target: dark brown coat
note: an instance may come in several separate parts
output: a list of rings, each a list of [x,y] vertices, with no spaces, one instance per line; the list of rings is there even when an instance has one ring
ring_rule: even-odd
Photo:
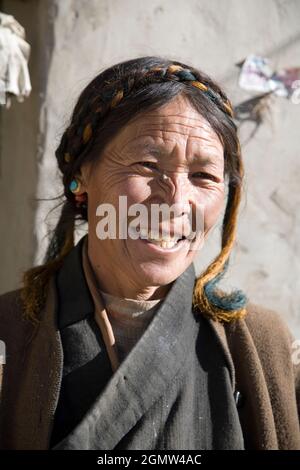
[[[249,303],[247,309],[248,313],[245,319],[225,325],[215,322],[211,322],[225,354],[233,381],[232,386],[248,397],[240,412],[241,423],[247,447],[255,449],[300,449],[299,413],[300,367],[292,364],[292,338],[288,329],[276,312]],[[56,298],[55,284],[52,280],[41,323],[38,329],[22,319],[18,290],[0,296],[0,339],[6,343],[7,349],[6,363],[0,371],[0,388],[1,392],[0,415],[0,449],[47,449],[59,393],[62,362],[61,344],[54,317]]]

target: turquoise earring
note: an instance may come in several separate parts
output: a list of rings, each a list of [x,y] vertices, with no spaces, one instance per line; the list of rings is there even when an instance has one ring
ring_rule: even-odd
[[[72,191],[70,192],[76,193],[80,191],[80,183],[77,179],[73,179],[70,184],[69,187],[69,189]]]

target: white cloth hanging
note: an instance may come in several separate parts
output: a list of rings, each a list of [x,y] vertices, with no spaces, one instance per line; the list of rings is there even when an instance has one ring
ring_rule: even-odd
[[[4,105],[8,109],[11,104],[11,96],[15,95],[18,101],[21,102],[30,94],[32,88],[28,68],[28,62],[30,54],[30,46],[25,40],[25,30],[15,19],[12,15],[0,13],[0,105]]]

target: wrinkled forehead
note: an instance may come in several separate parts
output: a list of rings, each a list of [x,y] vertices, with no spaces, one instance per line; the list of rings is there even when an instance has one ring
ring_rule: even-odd
[[[175,143],[184,143],[189,142],[189,145],[210,147],[215,149],[215,151],[223,155],[223,146],[217,134],[206,119],[194,108],[186,98],[179,97],[166,104],[153,110],[146,111],[137,115],[125,126],[121,130],[111,144],[124,148],[135,146],[139,148],[144,145],[146,146],[155,145],[160,146]]]

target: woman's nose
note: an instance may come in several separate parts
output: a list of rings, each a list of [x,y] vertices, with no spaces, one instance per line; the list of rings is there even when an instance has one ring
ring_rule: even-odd
[[[189,213],[189,199],[190,197],[188,184],[187,179],[187,175],[183,172],[175,172],[167,171],[169,172],[164,172],[159,175],[159,186],[164,190],[163,197],[163,202],[175,207],[176,208],[177,216]]]

